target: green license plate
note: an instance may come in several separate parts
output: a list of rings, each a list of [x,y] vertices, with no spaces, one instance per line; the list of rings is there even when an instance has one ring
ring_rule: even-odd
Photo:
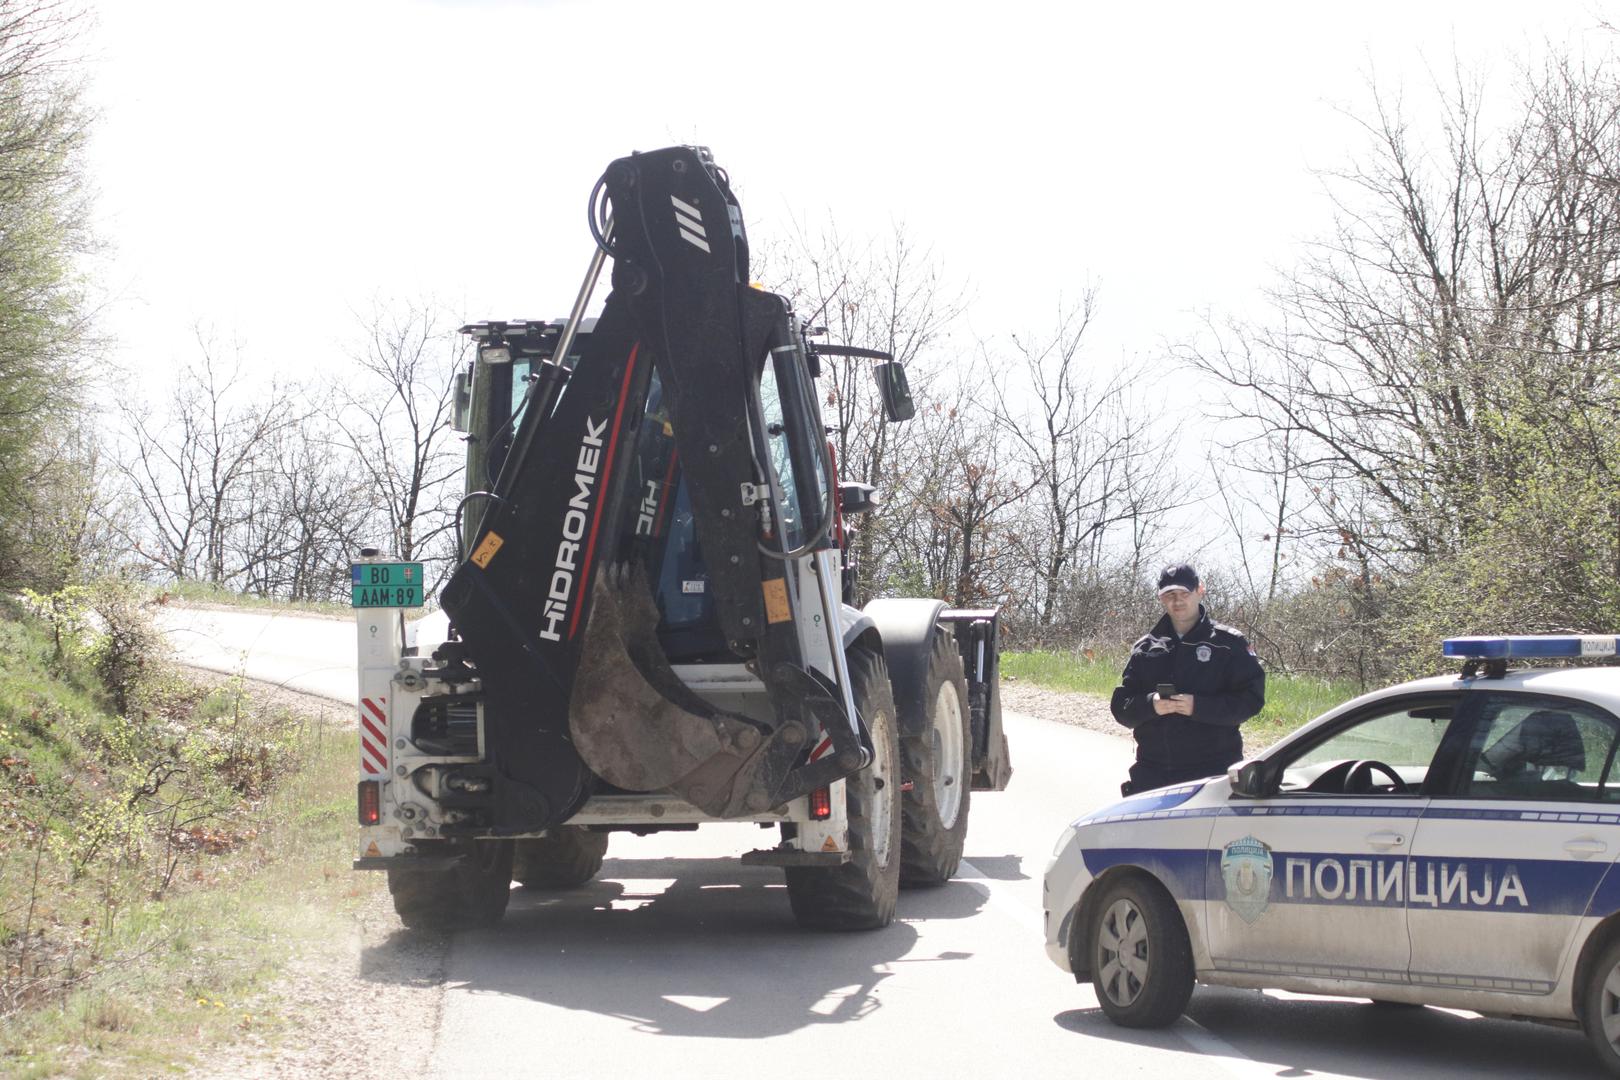
[[[352,580],[352,606],[356,608],[398,608],[422,606],[424,602],[423,577],[423,564],[418,562],[403,563],[371,563],[351,564]]]

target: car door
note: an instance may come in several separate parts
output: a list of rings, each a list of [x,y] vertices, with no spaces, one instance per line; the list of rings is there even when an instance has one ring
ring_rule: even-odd
[[[1479,691],[1469,694],[1467,747],[1444,790],[1436,791],[1414,840],[1408,897],[1413,982],[1534,995],[1552,992],[1596,887],[1620,851],[1620,782],[1615,763],[1620,721],[1600,707],[1574,700],[1508,691]]]
[[[1262,760],[1264,797],[1233,796],[1216,819],[1206,863],[1206,926],[1213,966],[1227,971],[1379,982],[1406,982],[1409,957],[1404,904],[1409,843],[1428,801],[1423,786],[1444,742],[1458,695],[1453,691],[1389,698],[1347,715]]]

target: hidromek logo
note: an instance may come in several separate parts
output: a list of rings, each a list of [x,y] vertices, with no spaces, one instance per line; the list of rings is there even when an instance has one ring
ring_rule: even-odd
[[[658,507],[658,483],[654,480],[646,480],[645,484],[646,492],[641,501],[636,528],[636,534],[650,537],[653,533]]]
[[[544,640],[561,641],[559,630],[567,617],[570,600],[573,596],[581,539],[585,536],[601,455],[602,435],[609,422],[605,419],[599,424],[587,417],[585,434],[581,442],[574,479],[577,490],[570,500],[562,525],[563,537],[558,546],[543,617],[545,625],[539,633]]]

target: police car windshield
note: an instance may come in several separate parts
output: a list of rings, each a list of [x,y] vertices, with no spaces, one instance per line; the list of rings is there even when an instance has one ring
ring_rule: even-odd
[[[1430,704],[1377,712],[1315,744],[1285,766],[1281,787],[1283,791],[1318,791],[1331,794],[1347,794],[1339,780],[1343,763],[1370,760],[1390,765],[1407,785],[1420,786],[1448,728],[1452,709]]]

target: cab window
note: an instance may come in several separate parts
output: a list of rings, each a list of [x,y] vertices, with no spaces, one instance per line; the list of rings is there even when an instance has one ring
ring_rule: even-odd
[[[785,548],[795,548],[804,542],[804,514],[792,457],[778,369],[782,362],[773,357],[766,362],[761,373],[760,393],[769,459],[780,495],[775,503]]]
[[[1367,713],[1282,762],[1279,794],[1362,795],[1414,795],[1424,784],[1452,720],[1454,702],[1427,700],[1387,705]]]
[[[1519,800],[1595,802],[1620,802],[1620,783],[1613,774],[1620,723],[1601,709],[1580,702],[1518,694],[1491,694],[1484,700],[1465,754],[1457,794],[1468,797]]]

